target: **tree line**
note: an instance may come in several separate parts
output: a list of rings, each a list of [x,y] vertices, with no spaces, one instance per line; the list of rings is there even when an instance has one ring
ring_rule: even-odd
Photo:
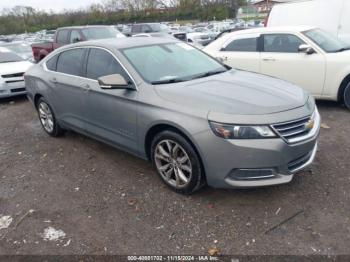
[[[0,35],[14,34],[18,34],[26,32],[34,32],[46,29],[54,29],[65,26],[101,24],[114,24],[123,23],[167,21],[184,20],[202,20],[200,21],[219,20],[235,17],[238,9],[241,5],[245,4],[247,0],[105,0],[99,4],[93,4],[83,9],[77,10],[64,10],[63,12],[57,13],[38,10],[27,6],[19,6],[9,9],[3,9],[0,14]]]

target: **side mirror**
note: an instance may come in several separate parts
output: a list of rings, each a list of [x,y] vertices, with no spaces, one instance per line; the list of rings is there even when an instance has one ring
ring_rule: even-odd
[[[98,78],[98,82],[101,88],[104,89],[130,89],[130,85],[129,84],[123,76],[119,74],[112,74],[114,75],[109,75]]]
[[[306,44],[303,44],[299,46],[298,51],[302,53],[306,53],[306,54],[310,55],[316,52],[315,51],[313,48]]]

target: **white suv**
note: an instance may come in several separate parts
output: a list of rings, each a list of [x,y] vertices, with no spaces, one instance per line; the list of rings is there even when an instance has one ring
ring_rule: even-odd
[[[238,69],[256,72],[272,76],[289,81],[298,85],[309,91],[312,95],[319,99],[333,100],[343,102],[350,110],[350,55],[349,46],[343,43],[331,35],[317,28],[316,27],[276,27],[252,29],[234,32],[223,36],[207,46],[203,50],[212,56],[217,58],[228,65]]]

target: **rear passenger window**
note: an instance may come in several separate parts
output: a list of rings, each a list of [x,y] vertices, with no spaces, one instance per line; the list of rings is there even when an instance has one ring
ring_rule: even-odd
[[[59,30],[58,32],[57,39],[57,43],[60,44],[66,44],[67,42],[68,34],[68,30]]]
[[[132,33],[140,33],[141,31],[141,25],[133,25],[132,28]]]
[[[225,47],[223,51],[243,52],[257,52],[257,42],[258,42],[256,37],[252,38],[250,38],[238,39],[234,40]]]
[[[305,44],[305,42],[300,39],[300,38],[294,35],[288,34],[270,34],[268,35],[264,35],[264,52],[268,52],[287,53],[298,53],[299,51],[299,46],[303,44]]]
[[[83,76],[82,72],[82,68],[85,50],[83,49],[74,49],[72,50],[64,51],[59,55],[57,63],[57,72],[78,76]]]
[[[90,52],[87,65],[87,78],[93,79],[96,80],[101,77],[104,76],[115,74],[121,74],[125,77],[126,77],[124,71],[120,65],[112,55],[108,52],[104,50],[100,49],[92,48]]]
[[[58,55],[55,55],[55,56],[51,58],[46,62],[46,66],[48,70],[52,71],[56,71],[56,68]]]

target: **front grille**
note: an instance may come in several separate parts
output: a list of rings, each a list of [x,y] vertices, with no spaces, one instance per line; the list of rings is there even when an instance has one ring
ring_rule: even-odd
[[[17,88],[15,89],[11,89],[11,91],[12,93],[23,92],[25,91],[25,88]]]
[[[288,164],[288,168],[289,172],[293,173],[296,172],[307,163],[310,159],[312,155],[312,152],[309,153],[299,158],[294,160]]]
[[[301,119],[285,123],[284,123],[273,125],[273,127],[279,134],[281,136],[288,141],[290,141],[293,139],[307,135],[311,130],[311,129],[307,127],[308,124],[311,119],[311,117],[308,117]]]
[[[24,75],[24,72],[20,73],[18,73],[10,74],[3,75],[0,77],[4,78],[8,78],[21,77]]]

